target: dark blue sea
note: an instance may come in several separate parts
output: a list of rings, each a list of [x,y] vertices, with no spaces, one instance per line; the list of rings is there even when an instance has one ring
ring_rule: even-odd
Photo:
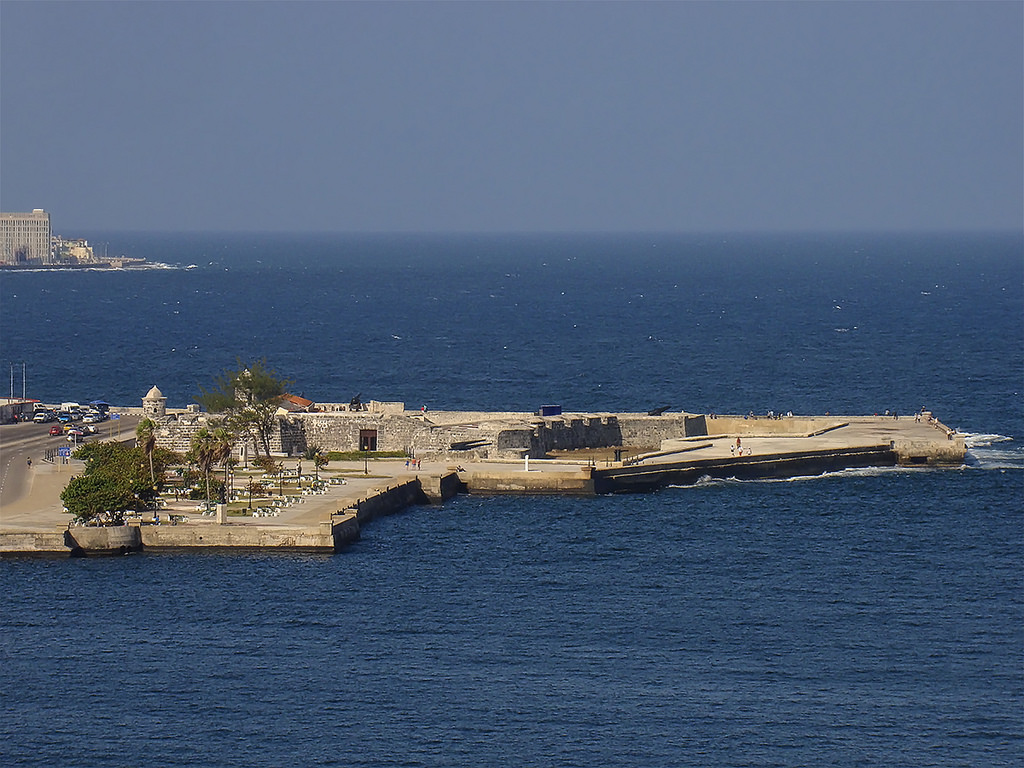
[[[138,235],[90,232],[93,243],[169,266],[138,272],[0,274],[0,357],[14,393],[49,401],[100,399],[135,406],[154,383],[179,407],[235,362],[261,358],[314,401],[403,400],[412,408],[533,410],[546,403],[577,411],[652,410],[823,413],[911,412],[924,406],[968,436],[969,460],[961,469],[863,470],[781,482],[714,482],[652,494],[586,498],[464,498],[375,521],[340,555],[138,555],[117,559],[0,560],[0,764],[15,766],[1020,766],[1024,761],[1024,244],[1020,235],[596,236],[376,236]]]

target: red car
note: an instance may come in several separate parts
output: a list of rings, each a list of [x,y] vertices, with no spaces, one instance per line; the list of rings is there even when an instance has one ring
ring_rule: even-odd
[[[63,428],[59,425],[52,425],[48,433],[52,436],[58,436],[63,434]]]

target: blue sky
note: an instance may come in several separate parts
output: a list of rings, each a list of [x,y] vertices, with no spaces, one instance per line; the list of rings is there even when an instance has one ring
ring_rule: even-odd
[[[7,211],[46,207],[59,233],[73,237],[76,230],[201,231],[698,231],[1020,229],[1024,215],[1024,4],[1018,2],[676,3],[8,2],[0,3],[0,207]]]

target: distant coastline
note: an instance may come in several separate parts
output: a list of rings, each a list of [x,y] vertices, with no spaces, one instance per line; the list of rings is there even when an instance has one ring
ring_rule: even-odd
[[[0,263],[0,270],[7,271],[70,271],[93,270],[138,270],[161,269],[173,269],[177,267],[162,263],[150,262],[143,258],[124,258],[107,259],[90,262],[66,263],[53,263],[49,264],[37,263]]]

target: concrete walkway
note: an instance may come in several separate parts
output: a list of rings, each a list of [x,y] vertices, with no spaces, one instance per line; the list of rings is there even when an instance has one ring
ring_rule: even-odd
[[[352,507],[360,500],[374,495],[386,488],[422,475],[438,475],[454,467],[448,462],[423,462],[419,472],[406,468],[404,460],[379,460],[368,463],[369,474],[363,474],[363,462],[333,462],[321,471],[322,478],[344,477],[345,485],[328,484],[324,494],[289,495],[302,500],[284,508],[277,517],[229,516],[227,525],[247,526],[314,527],[335,512]],[[52,531],[66,528],[72,517],[64,512],[60,494],[72,477],[82,472],[85,463],[71,459],[67,465],[35,461],[32,466],[12,465],[10,471],[22,474],[16,485],[12,483],[0,512],[0,532]],[[169,501],[160,511],[162,520],[167,521],[171,514],[187,517],[190,524],[215,524],[215,518],[205,517],[196,508],[202,504],[194,500]],[[253,506],[266,506],[277,497],[264,497],[253,500]]]
[[[302,529],[315,527],[335,513],[357,506],[358,502],[420,476],[434,478],[456,471],[472,487],[476,477],[483,492],[579,492],[579,478],[589,477],[588,464],[600,469],[618,465],[601,458],[591,459],[581,450],[570,460],[529,460],[529,472],[524,461],[485,461],[456,463],[450,460],[424,461],[418,469],[407,466],[405,459],[370,460],[365,474],[363,461],[332,462],[320,472],[322,479],[344,478],[345,484],[328,484],[324,494],[292,496],[301,500],[284,507],[276,517],[227,516],[227,525]],[[908,417],[874,417],[821,417],[827,431],[809,436],[769,434],[780,426],[768,420],[752,420],[738,439],[744,456],[766,456],[791,453],[892,445],[910,463],[948,463],[963,455],[963,440],[940,423]],[[47,532],[66,529],[71,519],[63,510],[59,495],[72,477],[82,471],[83,463],[75,460],[57,465],[35,459],[30,468],[8,440],[4,447],[2,504],[0,508],[0,533]],[[660,450],[639,458],[633,466],[704,459],[724,460],[738,456],[737,435],[713,435],[665,441]],[[164,522],[171,514],[188,518],[187,525],[216,525],[216,517],[204,517],[197,509],[197,501],[171,501],[160,512]],[[253,506],[268,506],[267,496],[253,502]],[[715,420],[710,420],[707,427],[714,432]]]
[[[82,473],[83,462],[72,460],[66,465],[55,465],[42,461],[34,461],[31,468],[20,464],[11,467],[10,471],[22,474],[17,482],[5,488],[4,502],[0,510],[0,531],[23,531],[52,530],[66,527],[71,517],[63,511],[60,494],[74,475]]]

